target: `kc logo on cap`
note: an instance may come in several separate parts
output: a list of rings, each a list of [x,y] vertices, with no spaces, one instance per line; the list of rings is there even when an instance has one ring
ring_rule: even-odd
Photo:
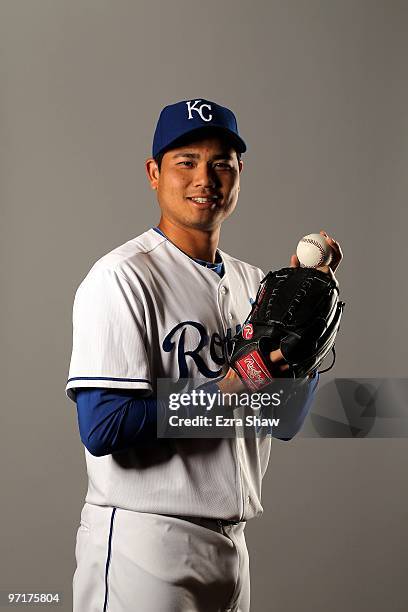
[[[210,112],[211,110],[211,105],[209,104],[203,104],[202,103],[200,107],[195,106],[202,100],[196,100],[194,101],[187,101],[186,103],[188,110],[188,119],[193,119],[192,111],[196,111],[200,116],[203,121],[211,121],[214,115],[210,114],[206,118],[203,114],[203,108],[207,108]]]

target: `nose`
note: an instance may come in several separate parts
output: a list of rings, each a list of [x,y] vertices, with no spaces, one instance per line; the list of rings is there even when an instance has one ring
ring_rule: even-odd
[[[194,176],[194,186],[202,188],[214,188],[217,184],[217,177],[215,172],[213,168],[207,164],[203,163],[196,166]]]

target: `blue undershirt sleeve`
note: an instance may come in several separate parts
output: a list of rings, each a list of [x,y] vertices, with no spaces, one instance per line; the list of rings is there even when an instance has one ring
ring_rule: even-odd
[[[156,438],[156,427],[157,401],[153,399],[141,399],[128,390],[97,388],[82,388],[77,391],[76,399],[79,429],[82,442],[91,454],[95,456],[101,456],[124,450],[136,443],[141,444]]]
[[[162,400],[140,398],[135,391],[106,388],[81,388],[77,390],[76,398],[78,422],[81,440],[89,452],[95,456],[102,456],[125,450],[135,445],[142,446],[157,439],[157,422],[158,408],[166,410],[166,402]],[[212,380],[199,387],[211,393],[215,393],[218,388]]]
[[[274,415],[280,418],[279,426],[275,436],[272,432],[273,437],[286,441],[290,440],[300,431],[312,405],[319,380],[319,374],[317,371],[311,379],[305,385],[295,392],[294,396],[289,399],[281,408],[281,410]]]

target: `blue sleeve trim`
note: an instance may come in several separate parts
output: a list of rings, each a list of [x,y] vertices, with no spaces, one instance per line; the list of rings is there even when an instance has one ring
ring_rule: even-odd
[[[151,385],[151,381],[150,381],[146,379],[142,379],[111,377],[106,377],[101,376],[97,377],[73,377],[68,379],[67,384],[73,381],[90,380],[104,380],[118,382],[135,382],[146,383],[150,385]]]

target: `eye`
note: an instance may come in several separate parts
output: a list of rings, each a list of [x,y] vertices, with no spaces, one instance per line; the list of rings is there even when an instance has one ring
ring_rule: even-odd
[[[177,165],[183,165],[187,167],[192,167],[193,163],[192,161],[186,160],[184,161],[178,162]]]
[[[232,169],[232,167],[229,163],[223,162],[218,162],[214,165],[224,169]]]

